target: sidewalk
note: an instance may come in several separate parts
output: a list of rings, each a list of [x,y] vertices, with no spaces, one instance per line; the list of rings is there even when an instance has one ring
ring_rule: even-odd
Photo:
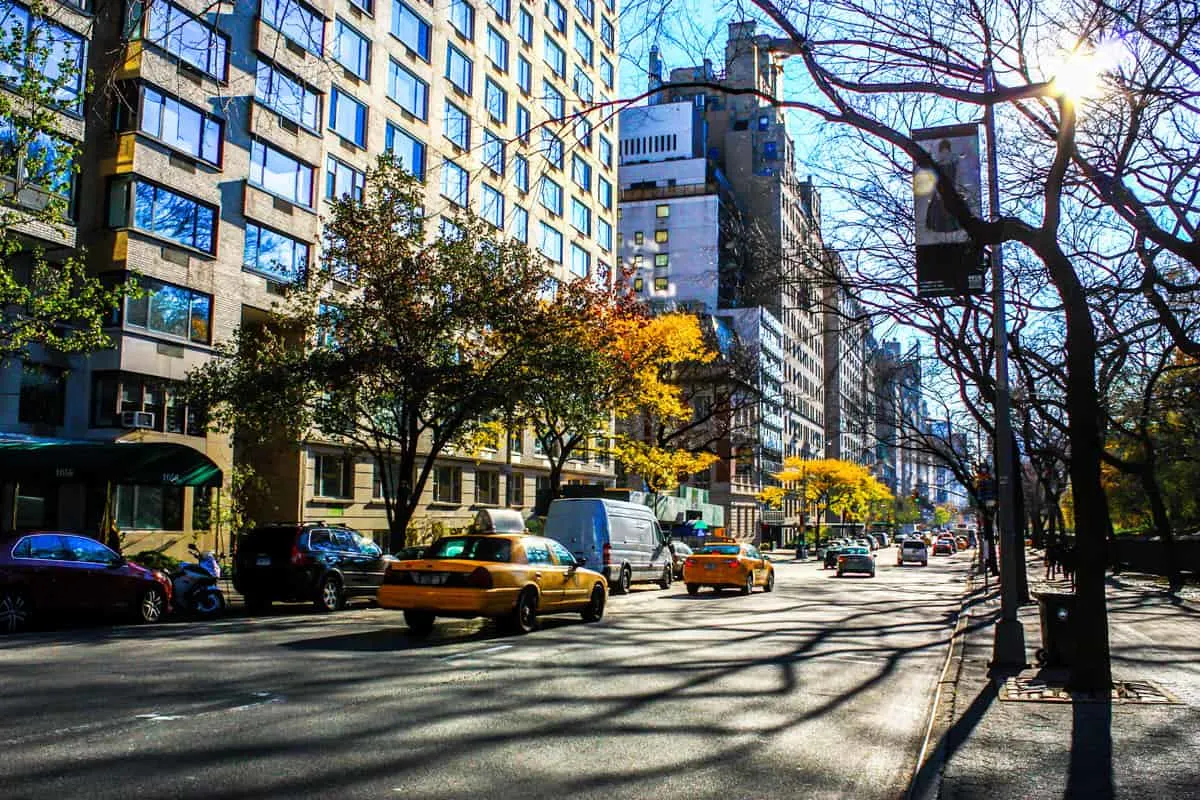
[[[988,678],[994,623],[1001,613],[995,580],[985,594],[980,584],[966,595],[960,638],[949,667],[953,688],[945,690],[943,720],[930,745],[933,752],[914,782],[914,798],[1082,798],[1101,800],[1108,798],[1167,800],[1200,797],[1200,604],[1187,600],[1173,602],[1147,586],[1123,581],[1118,577],[1109,581],[1109,624],[1114,680],[1144,691],[1137,699],[1100,702],[1071,699],[1063,693],[1041,693],[1037,678],[1054,678],[1056,673],[1040,673],[1036,666],[1007,681]],[[1042,641],[1037,603],[1020,608],[1029,663]],[[1062,582],[1040,580],[1044,570],[1038,553],[1029,560],[1030,591],[1069,591]]]

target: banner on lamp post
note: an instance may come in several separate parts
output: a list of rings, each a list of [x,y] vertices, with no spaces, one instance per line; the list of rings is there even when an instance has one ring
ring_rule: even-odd
[[[985,293],[986,253],[973,242],[951,211],[937,188],[937,172],[915,164],[913,179],[917,282],[918,295],[922,297],[953,296]],[[982,214],[979,124],[964,124],[912,130],[911,136],[930,156],[951,181],[976,217]]]

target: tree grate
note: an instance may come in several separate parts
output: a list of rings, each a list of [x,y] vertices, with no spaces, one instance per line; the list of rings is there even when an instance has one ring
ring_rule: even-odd
[[[1034,676],[1017,676],[1007,678],[1001,688],[999,699],[1005,701],[1073,703],[1108,702],[1121,704],[1176,705],[1182,704],[1175,696],[1160,686],[1148,680],[1124,680],[1114,681],[1110,694],[1106,697],[1102,691],[1073,691],[1062,684]]]

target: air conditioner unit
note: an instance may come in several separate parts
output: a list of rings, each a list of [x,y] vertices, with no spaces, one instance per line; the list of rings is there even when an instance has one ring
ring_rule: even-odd
[[[121,427],[128,428],[144,428],[153,429],[155,426],[155,416],[153,412],[133,411],[121,412]]]

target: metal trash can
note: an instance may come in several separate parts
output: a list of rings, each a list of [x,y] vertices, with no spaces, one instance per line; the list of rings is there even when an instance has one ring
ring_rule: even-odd
[[[1069,667],[1074,662],[1077,650],[1075,622],[1076,606],[1076,594],[1045,593],[1038,595],[1042,640],[1042,647],[1034,654],[1040,666],[1045,667]]]

